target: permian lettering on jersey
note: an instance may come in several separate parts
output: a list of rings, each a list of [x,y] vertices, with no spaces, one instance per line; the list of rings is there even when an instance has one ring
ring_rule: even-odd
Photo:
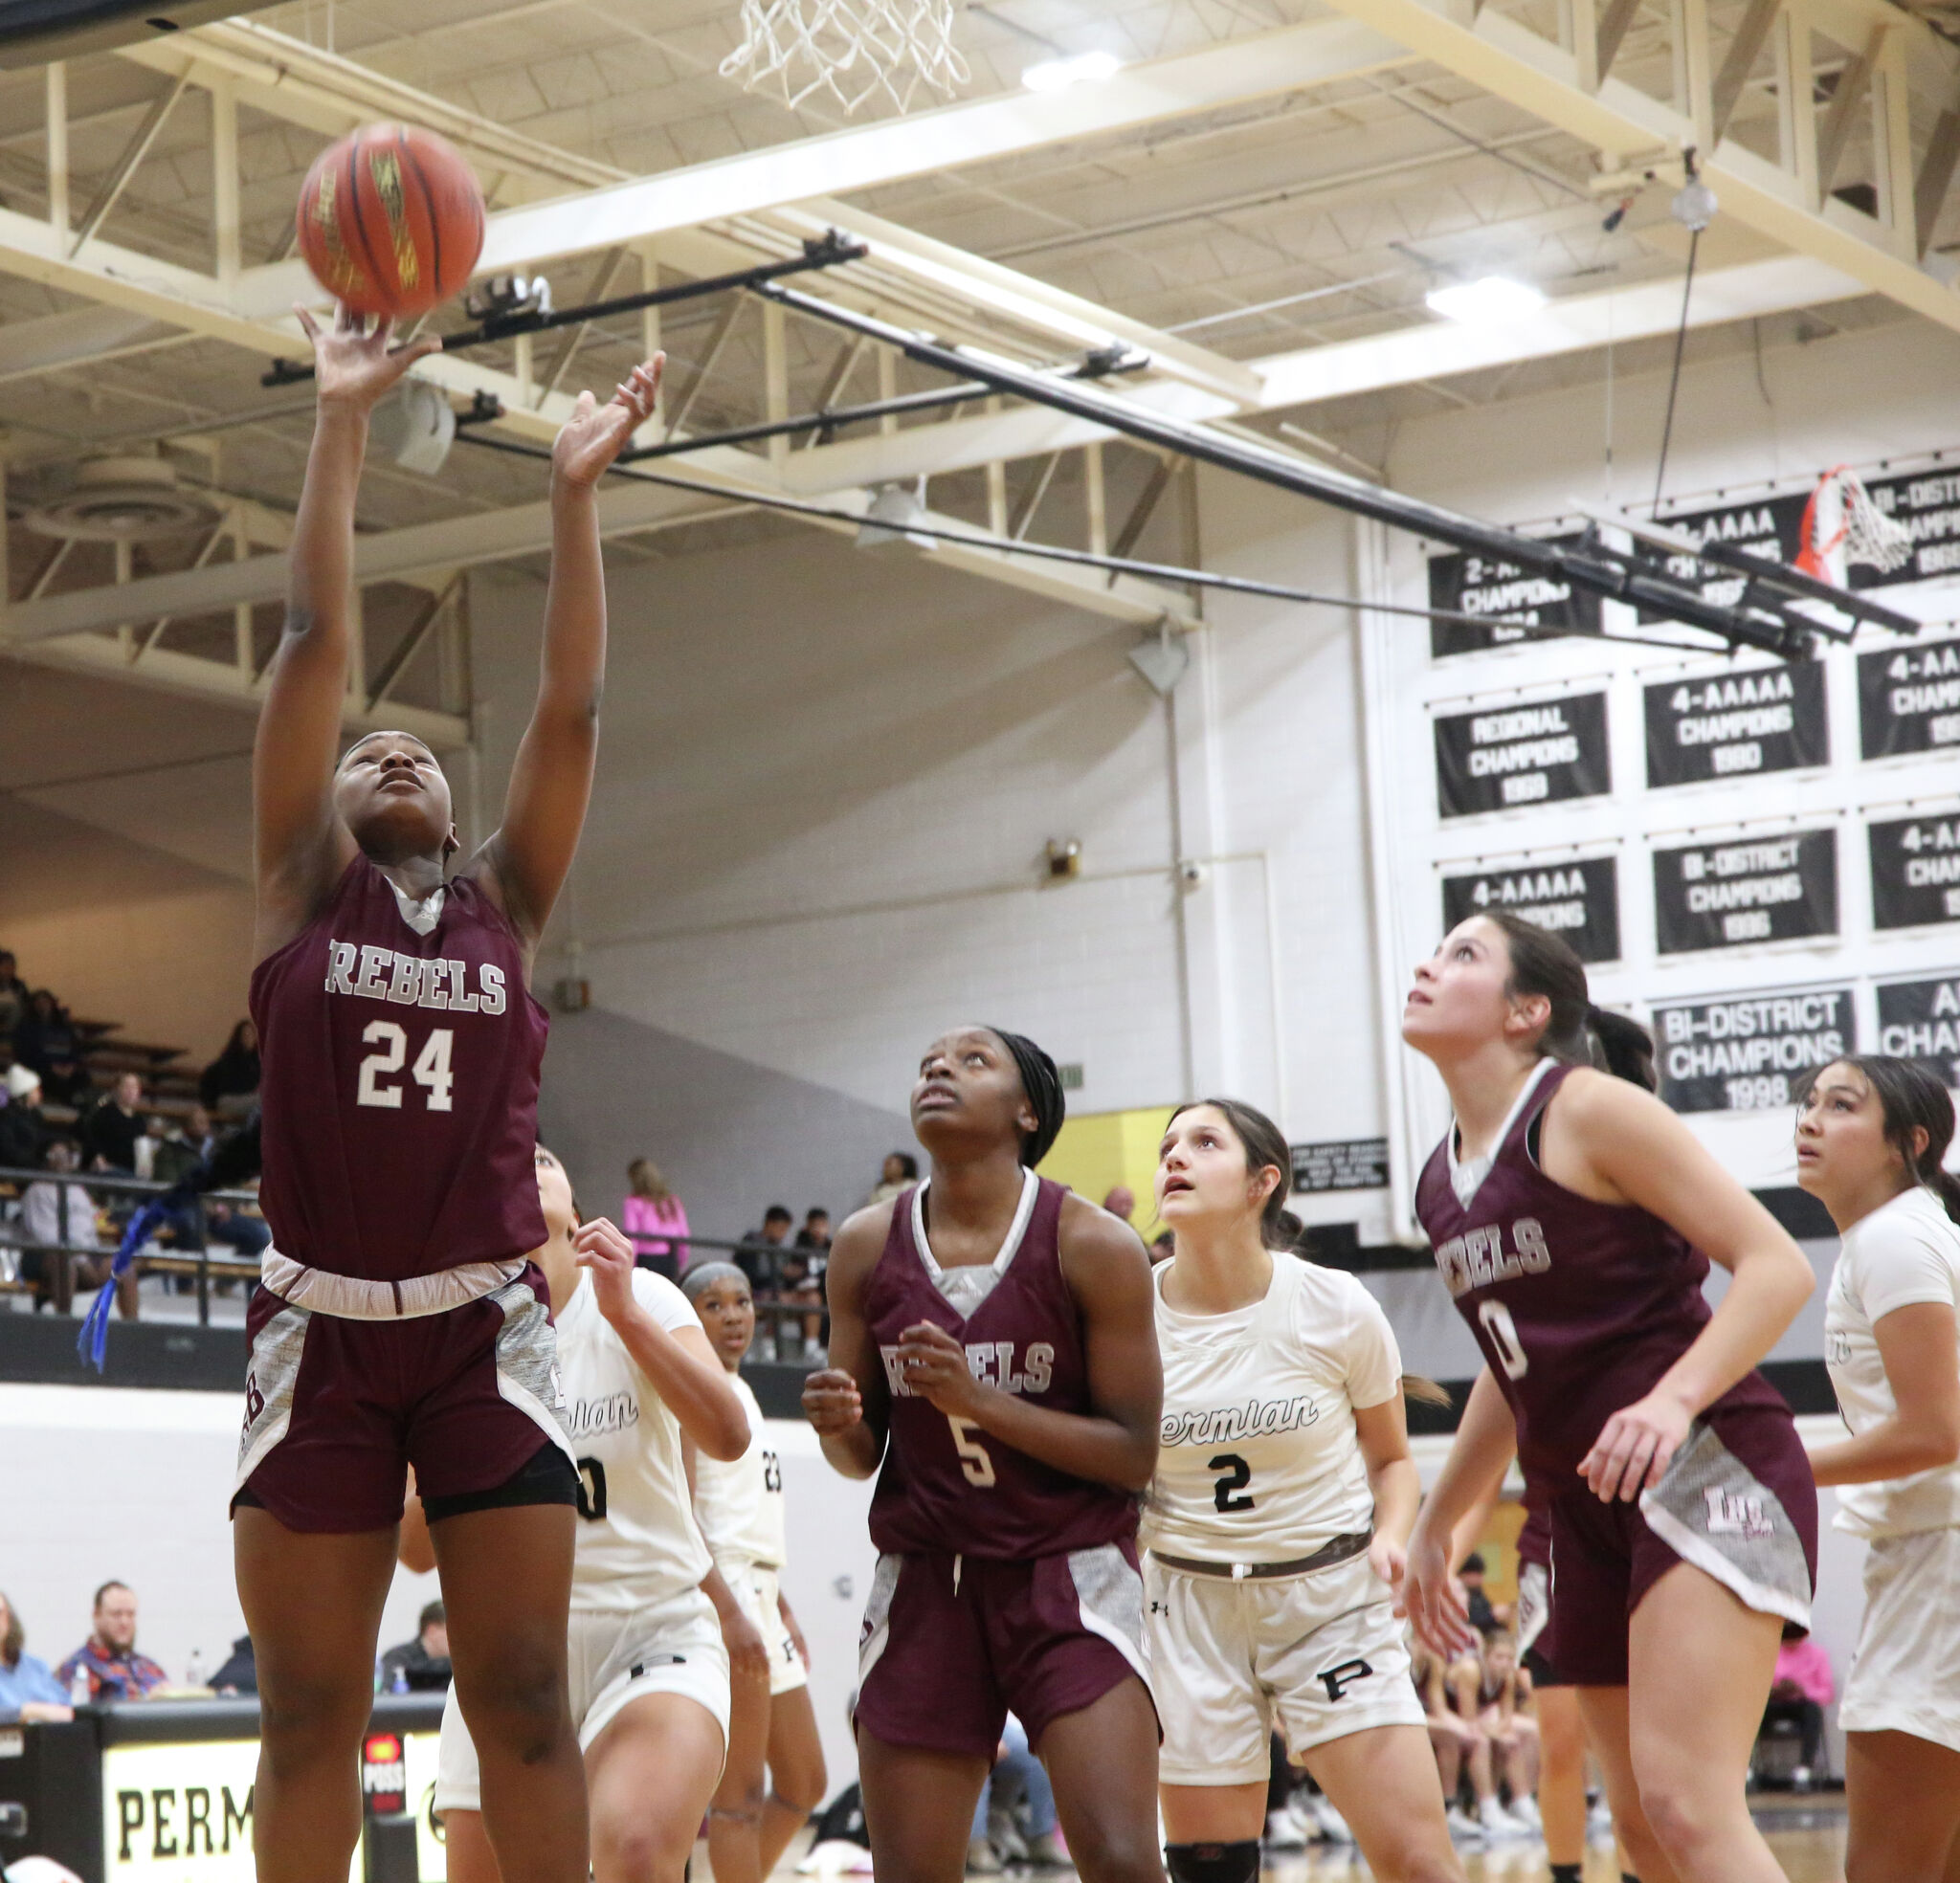
[[[1537,1218],[1521,1217],[1511,1227],[1515,1252],[1505,1253],[1503,1227],[1494,1225],[1471,1229],[1446,1241],[1435,1251],[1436,1263],[1453,1299],[1477,1287],[1548,1271],[1552,1264],[1544,1229]]]
[[[1014,1365],[1014,1341],[966,1343],[964,1348],[969,1369],[975,1380],[1013,1395],[1045,1393],[1051,1385],[1055,1353],[1052,1343],[1040,1340],[1027,1345],[1019,1370]],[[880,1348],[891,1394],[896,1397],[914,1397],[914,1390],[903,1376],[899,1345],[884,1345]]]
[[[1165,1446],[1191,1444],[1206,1446],[1303,1429],[1318,1422],[1321,1407],[1311,1395],[1304,1394],[1268,1402],[1252,1397],[1242,1406],[1194,1409],[1163,1416],[1160,1426],[1160,1443]]]
[[[503,968],[490,963],[478,964],[479,988],[470,990],[466,964],[458,960],[410,956],[381,946],[330,941],[324,991],[435,1010],[483,1013],[494,1018],[506,1010]]]
[[[568,1407],[568,1423],[571,1437],[576,1440],[598,1434],[628,1430],[639,1424],[640,1408],[637,1392],[625,1391],[590,1398],[575,1398]]]

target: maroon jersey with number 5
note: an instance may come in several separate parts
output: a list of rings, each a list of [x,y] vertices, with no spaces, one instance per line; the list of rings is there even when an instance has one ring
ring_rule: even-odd
[[[1673,1229],[1641,1207],[1591,1201],[1550,1180],[1538,1166],[1537,1148],[1543,1114],[1570,1069],[1544,1062],[1497,1145],[1490,1166],[1467,1202],[1460,1201],[1452,1181],[1454,1127],[1425,1165],[1416,1189],[1416,1208],[1445,1284],[1515,1413],[1520,1465],[1538,1493],[1558,1495],[1577,1485],[1576,1469],[1610,1415],[1645,1396],[1696,1339],[1712,1315],[1703,1292],[1709,1260]],[[1786,1402],[1753,1371],[1707,1408],[1706,1418],[1742,1407],[1774,1409],[1789,1417]]]
[[[449,881],[434,927],[418,934],[390,880],[364,855],[355,856],[323,911],[298,936],[256,968],[249,1006],[260,1036],[263,1163],[260,1202],[279,1252],[313,1268],[367,1279],[396,1281],[470,1262],[521,1256],[546,1240],[533,1163],[540,1069],[547,1029],[546,1013],[525,988],[522,950],[509,921],[471,877]]]
[[[976,1379],[1049,1409],[1083,1415],[1093,1412],[1080,1311],[1061,1271],[1058,1232],[1065,1187],[1025,1173],[1023,1201],[996,1261],[992,1289],[964,1318],[941,1291],[941,1273],[924,1234],[924,1185],[897,1197],[885,1248],[866,1281],[862,1314],[885,1369],[890,1397],[888,1442],[870,1512],[870,1538],[880,1552],[1021,1559],[1058,1555],[1134,1539],[1138,1520],[1137,1499],[1116,1487],[1077,1477],[1030,1457],[967,1421],[958,1422],[910,1391],[897,1358],[903,1329],[930,1320],[962,1343]]]

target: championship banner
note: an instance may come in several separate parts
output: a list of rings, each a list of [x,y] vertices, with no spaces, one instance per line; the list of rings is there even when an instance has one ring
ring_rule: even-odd
[[[1960,637],[1863,654],[1858,657],[1861,759],[1870,760],[1960,747]]]
[[[1960,921],[1960,812],[1941,816],[1873,823],[1868,828],[1874,926],[1880,930]]]
[[[1723,546],[1760,554],[1777,563],[1793,564],[1801,545],[1801,524],[1809,491],[1718,505],[1659,517],[1656,521],[1695,541],[1698,545],[1713,543]],[[1739,603],[1748,579],[1740,572],[1713,572],[1711,565],[1688,555],[1666,555],[1663,571],[1672,580],[1695,588],[1704,599],[1726,607]],[[1636,617],[1642,624],[1670,618],[1659,610],[1639,606]]]
[[[1651,684],[1644,689],[1647,786],[1660,787],[1828,764],[1830,746],[1822,663],[1807,662]]]
[[[1826,829],[1654,852],[1653,862],[1659,953],[1673,954],[1836,934],[1838,925],[1836,831]]]
[[[1445,818],[1480,813],[1515,806],[1563,801],[1610,793],[1611,776],[1604,692],[1439,718],[1434,721],[1439,812]]]
[[[1960,975],[1880,985],[1876,987],[1879,1026],[1879,1052],[1916,1060],[1954,1090],[1960,1090]]]
[[[1794,1078],[1857,1050],[1851,990],[1848,986],[1734,995],[1710,1000],[1656,1006],[1654,1017],[1660,1098],[1678,1113],[1752,1111],[1788,1106]]]
[[[1442,878],[1443,928],[1446,933],[1473,915],[1503,909],[1562,937],[1588,964],[1620,960],[1615,858],[1608,857],[1524,863],[1512,868]]]
[[[1559,633],[1598,633],[1601,630],[1601,597],[1590,591],[1574,592],[1570,585],[1514,564],[1475,553],[1454,551],[1431,556],[1428,561],[1430,607],[1458,613],[1502,615]],[[1522,626],[1494,624],[1487,629],[1457,622],[1431,622],[1431,657],[1437,659],[1534,638]],[[1561,545],[1574,544],[1581,539],[1575,533],[1547,539]]]
[[[1848,587],[1855,591],[1926,580],[1960,569],[1960,473],[1949,467],[1913,474],[1864,478],[1865,487],[1877,508],[1908,532],[1912,541],[1912,551],[1901,566],[1888,570],[1855,562],[1847,568]]]

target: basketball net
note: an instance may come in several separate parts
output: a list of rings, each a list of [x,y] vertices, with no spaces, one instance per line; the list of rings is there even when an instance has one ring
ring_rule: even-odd
[[[1848,565],[1859,562],[1886,571],[1902,565],[1912,553],[1911,533],[1881,509],[1856,474],[1841,465],[1822,475],[1806,505],[1800,531],[1801,545],[1795,565],[1799,570],[1841,587],[1848,586]]]
[[[952,43],[954,0],[741,0],[742,43],[720,64],[719,72],[751,91],[768,91],[792,108],[818,91],[828,91],[849,114],[880,91],[901,111],[907,109],[920,84],[948,96],[970,79],[970,69]]]

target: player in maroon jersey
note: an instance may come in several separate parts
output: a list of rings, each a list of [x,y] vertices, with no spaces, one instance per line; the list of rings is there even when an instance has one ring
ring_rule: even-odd
[[[1020,1036],[971,1025],[952,1030],[925,1052],[911,1097],[912,1125],[932,1159],[927,1181],[855,1214],[835,1239],[828,1273],[832,1367],[810,1376],[803,1402],[829,1459],[850,1477],[878,1475],[870,1529],[880,1555],[865,1618],[857,1722],[864,1805],[875,1862],[883,1883],[959,1883],[975,1803],[1011,1709],[1050,1771],[1072,1860],[1088,1883],[1162,1883],[1156,1835],[1157,1720],[1146,1675],[1142,1583],[1134,1545],[1139,1499],[1155,1468],[1162,1389],[1147,1255],[1128,1226],[1033,1172],[1059,1130],[1064,1107],[1053,1060]]]
[[[1517,1448],[1530,1497],[1548,1509],[1555,1592],[1546,1651],[1575,1687],[1625,1845],[1645,1883],[1776,1883],[1782,1872],[1748,1817],[1743,1784],[1784,1626],[1807,1626],[1815,1562],[1815,1493],[1789,1407],[1754,1370],[1815,1285],[1802,1252],[1660,1102],[1588,1065],[1586,973],[1569,946],[1532,925],[1502,914],[1467,919],[1417,968],[1403,1018],[1404,1037],[1436,1064],[1451,1093],[1456,1121],[1419,1178],[1416,1206],[1445,1282],[1485,1355],[1451,1452],[1411,1540],[1405,1601],[1420,1633],[1444,1648],[1468,1632],[1445,1561],[1453,1527]],[[1731,1285],[1712,1316],[1702,1292],[1710,1256],[1732,1274]]]
[[[316,352],[318,417],[293,538],[288,610],[255,742],[254,793],[256,900],[252,1011],[262,1040],[263,1207],[275,1236],[251,1310],[247,1414],[234,1500],[237,1585],[256,1654],[262,1707],[254,1840],[260,1883],[345,1883],[360,1827],[357,1755],[409,1464],[413,1464],[439,1562],[457,1694],[481,1758],[486,1825],[509,1883],[583,1883],[588,1873],[584,1776],[567,1701],[566,1647],[576,1480],[560,1407],[546,1287],[526,1254],[546,1241],[532,1164],[545,1012],[527,991],[534,949],[573,856],[590,795],[607,630],[594,484],[652,408],[661,362],[649,363],[603,409],[584,394],[552,454],[553,550],[538,706],[514,762],[501,827],[454,876],[451,796],[434,753],[416,737],[375,732],[335,760],[346,699],[355,503],[370,410],[434,340],[403,346],[342,310],[327,333],[301,313]]]

